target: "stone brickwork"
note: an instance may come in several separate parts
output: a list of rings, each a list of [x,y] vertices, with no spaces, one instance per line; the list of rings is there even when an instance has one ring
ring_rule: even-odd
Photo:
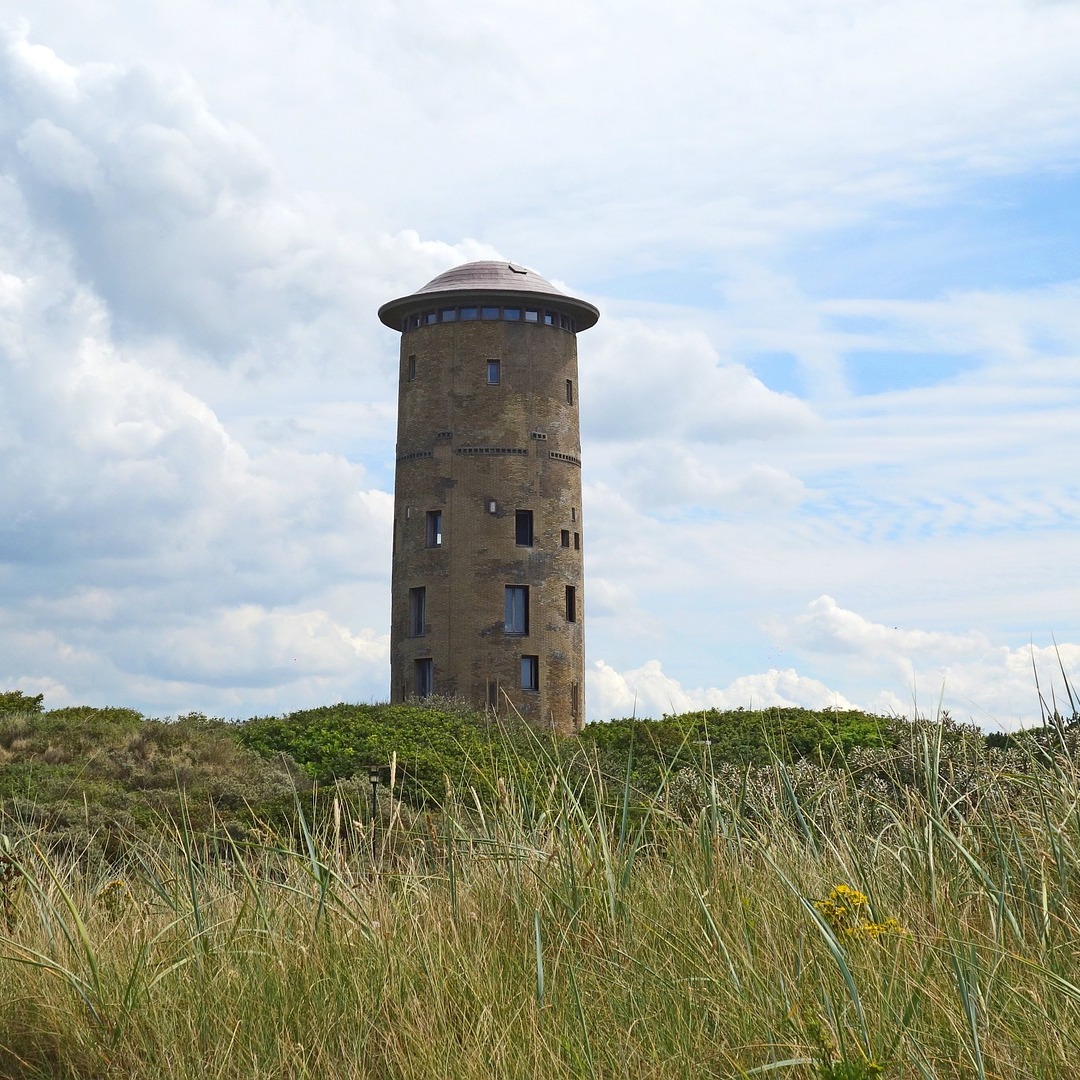
[[[402,331],[392,580],[391,700],[400,701],[429,692],[455,694],[504,714],[515,710],[537,725],[567,732],[579,730],[584,720],[584,586],[576,331],[596,322],[596,308],[561,294],[540,277],[503,264],[468,264],[431,283],[416,294],[384,306],[382,320]],[[523,592],[515,592],[508,607],[507,588],[527,589],[527,625],[521,625]],[[469,267],[496,268],[479,288]]]

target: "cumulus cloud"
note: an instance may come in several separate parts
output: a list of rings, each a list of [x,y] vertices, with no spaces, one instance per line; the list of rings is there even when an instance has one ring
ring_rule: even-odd
[[[8,30],[0,53],[0,495],[11,509],[0,526],[1,625],[8,678],[75,700],[110,694],[166,707],[266,707],[383,693],[396,338],[376,322],[375,309],[459,261],[509,254],[586,296],[611,290],[600,325],[580,340],[590,650],[639,676],[608,680],[621,710],[631,681],[657,710],[685,701],[776,702],[904,702],[910,678],[988,691],[987,708],[1018,716],[1023,677],[1017,631],[1029,612],[1072,638],[1079,489],[1064,466],[1078,454],[1076,283],[912,298],[836,297],[773,266],[812,232],[884,207],[928,205],[979,177],[1075,164],[1080,144],[1076,9],[1006,0],[946,11],[923,0],[873,8],[850,1],[776,13],[747,0],[717,16],[681,3],[659,15],[561,3],[544,15],[560,37],[534,33],[536,12],[464,7],[451,28],[434,7],[187,4],[72,19],[70,4],[39,0],[34,27]],[[850,394],[844,380],[854,351],[974,358],[962,374],[897,391]],[[687,690],[627,654],[645,640],[649,657],[677,647]],[[653,272],[686,285],[680,311],[641,304]],[[847,596],[863,615],[821,602],[795,618],[806,596]],[[797,375],[773,379],[765,353],[791,356]],[[798,660],[765,657],[770,628]]]
[[[587,359],[582,368],[582,388],[589,406],[583,415],[584,435],[593,439],[638,443],[653,439],[721,444],[748,439],[766,439],[780,435],[805,434],[815,430],[818,421],[810,407],[790,394],[773,392],[741,364],[723,360],[703,332],[691,330],[667,330],[645,325],[640,320],[615,318],[598,327],[587,340]]]
[[[841,694],[831,690],[818,680],[802,676],[792,669],[780,670],[772,669],[756,675],[742,676],[724,688],[684,689],[677,680],[665,674],[659,660],[652,659],[636,669],[620,672],[602,660],[594,661],[587,673],[587,708],[590,718],[595,720],[632,716],[656,716],[713,708],[722,710],[742,708],[802,707],[814,709],[851,708],[851,703]]]
[[[315,680],[327,693],[383,690],[386,648],[383,574],[389,559],[390,495],[370,487],[363,467],[332,454],[273,449],[255,456],[231,436],[212,408],[169,375],[133,358],[113,336],[110,307],[78,274],[75,254],[52,235],[36,235],[22,194],[10,180],[0,181],[0,408],[0,495],[6,510],[0,525],[3,655],[0,680],[29,689],[48,688],[52,704],[114,696],[176,710],[182,687],[188,707],[220,705],[237,687],[253,687],[268,699],[286,700],[298,685]]]
[[[994,643],[987,634],[975,630],[961,633],[881,624],[840,606],[831,596],[820,596],[784,628],[774,627],[774,634],[788,646],[830,670],[833,679],[843,670],[852,684],[863,688],[860,698],[868,707],[909,713],[913,707],[932,715],[941,704],[962,718],[970,718],[987,727],[1011,728],[1040,719],[1039,680],[1048,706],[1055,694],[1065,715],[1072,713],[1061,670],[1071,686],[1080,670],[1080,644],[1012,646]],[[838,662],[822,664],[823,658],[834,658]]]

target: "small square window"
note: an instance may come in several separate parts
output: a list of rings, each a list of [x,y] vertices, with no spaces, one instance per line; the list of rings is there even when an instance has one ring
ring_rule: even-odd
[[[460,311],[460,317],[462,321],[472,321],[478,319],[478,309],[475,307],[463,307]]]
[[[533,524],[533,511],[518,509],[515,515],[515,524],[516,534],[515,541],[517,546],[533,546],[534,539]]]
[[[442,544],[442,514],[440,510],[427,511],[426,520],[426,539],[427,547],[431,548],[440,547]]]
[[[428,312],[423,315],[423,320],[425,324],[432,325],[436,323],[438,319],[438,313],[433,311],[432,312]]]
[[[450,309],[442,309],[440,313],[441,320],[443,323],[456,321],[457,315],[457,311],[454,307]]]
[[[574,390],[573,381],[568,379],[565,385],[565,391],[566,403],[569,405],[573,405],[574,401]]]
[[[539,657],[535,655],[522,655],[521,660],[521,686],[523,690],[539,691]]]
[[[497,359],[489,359],[487,362],[487,383],[490,385],[498,385],[501,381],[501,361]]]
[[[545,325],[558,325],[558,315],[552,312],[545,311],[543,317]]]
[[[504,630],[506,634],[523,636],[529,633],[529,586],[505,586]]]
[[[481,307],[481,318],[484,320],[499,320],[500,309],[497,307]]]
[[[561,546],[564,548],[570,548],[570,531],[564,528],[561,532]]]
[[[525,321],[531,323],[537,323],[539,319],[539,311],[532,309],[525,309],[524,316]]]
[[[433,692],[433,658],[421,658],[414,661],[414,686],[416,697],[421,698],[428,698]]]
[[[426,629],[426,587],[419,587],[409,589],[410,611],[410,636],[417,637],[424,636]]]
[[[565,586],[565,615],[567,622],[573,623],[577,621],[576,586]]]
[[[509,321],[520,321],[521,315],[521,309],[517,308],[508,308],[503,308],[503,318]]]

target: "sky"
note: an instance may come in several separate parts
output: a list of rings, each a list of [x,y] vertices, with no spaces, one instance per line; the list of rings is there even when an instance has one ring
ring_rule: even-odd
[[[257,0],[39,0],[0,6],[0,688],[45,694],[46,706],[124,704],[156,717],[199,711],[232,719],[389,696],[389,591],[398,336],[377,321],[377,308],[465,260],[513,259],[600,308],[601,322],[579,336],[588,718],[795,705],[952,716],[1004,731],[1039,719],[1039,693],[1068,713],[1066,680],[1080,689],[1080,9],[1074,0],[699,0],[592,2]]]

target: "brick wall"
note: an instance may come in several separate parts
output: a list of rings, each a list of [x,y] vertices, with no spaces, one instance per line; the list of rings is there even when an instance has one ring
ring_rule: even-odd
[[[415,694],[416,660],[432,658],[435,693],[458,694],[483,707],[494,683],[500,712],[518,711],[533,723],[565,732],[577,731],[584,718],[584,598],[576,339],[570,331],[542,324],[474,321],[425,326],[402,333],[392,586],[391,699],[397,702]],[[504,597],[508,584],[529,588],[529,628],[525,636],[508,635],[504,629]],[[425,633],[414,637],[410,623],[410,589],[425,588]],[[533,512],[533,546],[516,544],[516,510]],[[539,689],[521,689],[521,656],[538,657]],[[441,512],[442,546],[428,547],[427,512]],[[567,621],[566,586],[575,589],[576,622]],[[499,384],[488,383],[488,360],[499,360]],[[573,386],[573,404],[567,402],[566,381]]]

